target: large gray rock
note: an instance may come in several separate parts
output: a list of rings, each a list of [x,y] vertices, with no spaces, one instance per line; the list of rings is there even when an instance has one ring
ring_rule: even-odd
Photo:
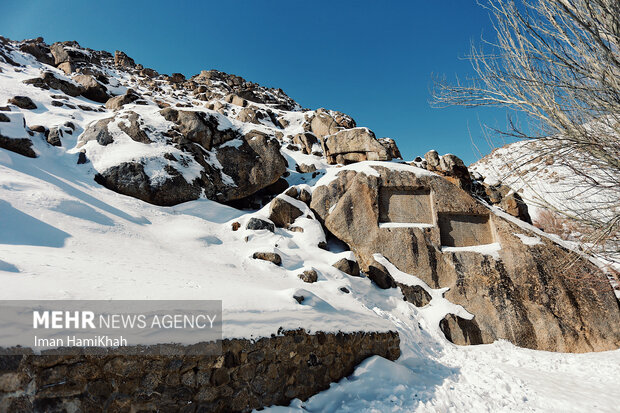
[[[97,81],[94,76],[90,75],[77,75],[72,79],[74,80],[83,86],[84,90],[81,94],[85,97],[91,100],[102,103],[106,103],[110,97],[105,86]]]
[[[269,218],[277,227],[286,228],[290,226],[297,218],[303,215],[302,211],[282,197],[275,197],[270,204],[270,213]]]
[[[446,335],[458,344],[490,343],[498,339],[506,339],[519,346],[550,351],[577,352],[611,350],[620,347],[620,309],[606,276],[587,260],[578,258],[574,266],[566,269],[567,251],[550,240],[495,214],[463,190],[442,177],[417,168],[400,166],[398,170],[373,165],[379,176],[369,175],[344,168],[332,182],[313,191],[311,207],[332,234],[349,245],[364,271],[383,287],[392,287],[394,283],[374,261],[373,254],[380,253],[402,271],[415,275],[434,288],[450,287],[445,297],[452,302],[461,305],[475,317],[468,321],[449,316],[441,325]],[[525,243],[518,235],[534,241]]]
[[[334,134],[341,130],[341,129],[334,119],[328,112],[323,109],[319,109],[314,116],[311,121],[311,132],[319,138]]]
[[[199,198],[203,193],[207,198],[223,202],[235,201],[252,195],[278,181],[286,169],[286,162],[280,152],[277,140],[259,132],[251,132],[244,136],[231,129],[220,130],[217,118],[202,112],[167,109],[160,112],[162,116],[174,123],[174,129],[163,133],[153,132],[153,127],[148,124],[148,118],[142,118],[134,111],[119,111],[112,117],[93,122],[78,139],[78,148],[94,140],[104,147],[115,141],[115,132],[110,131],[110,123],[114,123],[134,141],[149,144],[152,140],[147,131],[153,134],[152,138],[166,141],[177,153],[163,153],[161,163],[166,164],[166,171],[171,177],[161,182],[153,183],[145,172],[143,163],[128,162],[103,170],[99,170],[98,182],[112,190],[159,205],[172,205]],[[192,182],[187,182],[179,171],[189,167],[200,168],[198,175]],[[234,139],[234,144],[222,145]],[[179,156],[179,149],[185,154]]]
[[[227,187],[219,199],[223,201],[237,200],[248,196],[276,182],[286,171],[286,161],[280,152],[280,145],[276,139],[258,132],[250,132],[241,138],[241,144],[237,146],[224,146],[217,149],[217,159],[223,167],[222,171],[234,181],[237,186]]]
[[[32,141],[27,138],[18,138],[16,139],[4,136],[0,133],[0,148],[8,150],[30,158],[36,158],[37,156],[32,147]]]
[[[20,51],[28,53],[34,56],[39,62],[50,65],[54,65],[54,57],[51,55],[50,48],[42,42],[37,41],[38,39],[26,42],[20,46]]]
[[[65,62],[69,62],[70,58],[69,54],[61,43],[54,43],[51,47],[51,52],[54,58],[54,65],[58,65]]]
[[[134,140],[134,141],[147,144],[151,143],[151,139],[150,139],[145,131],[141,128],[140,124],[141,120],[138,114],[132,111],[128,111],[119,117],[122,119],[127,119],[119,121],[119,128]]]
[[[306,132],[295,135],[293,138],[293,143],[301,146],[302,152],[305,154],[312,154],[312,149],[314,144],[318,143],[317,137],[313,133],[307,132]]]
[[[37,106],[32,100],[32,99],[26,96],[16,96],[14,97],[9,99],[8,102],[9,103],[24,109],[32,110],[37,108]]]
[[[57,127],[54,127],[50,128],[49,133],[47,136],[46,140],[50,145],[55,146],[61,146],[62,142],[61,138],[63,137],[63,133],[61,128]]]
[[[390,138],[385,137],[383,138],[378,139],[379,143],[384,146],[388,154],[391,159],[402,159],[402,156],[394,140]]]
[[[374,133],[366,128],[354,128],[340,131],[333,135],[325,137],[323,141],[324,152],[329,164],[347,164],[367,160],[383,161],[392,160],[387,150],[375,137]]]
[[[253,230],[267,230],[271,232],[274,232],[275,228],[274,224],[272,223],[259,218],[253,217],[252,216],[246,225],[246,229]]]
[[[124,105],[129,104],[134,102],[140,98],[131,88],[125,94],[113,97],[107,100],[105,104],[105,108],[112,110],[117,110],[121,109]]]
[[[166,120],[174,122],[176,126],[175,129],[188,141],[199,144],[209,151],[214,146],[222,144],[235,138],[236,134],[229,130],[221,131],[218,128],[219,124],[216,118],[204,112],[194,111],[184,111],[171,108],[165,108],[159,112]]]
[[[338,261],[332,265],[332,266],[345,273],[352,276],[360,276],[360,270],[359,266],[357,262],[346,258],[343,258]]]
[[[116,67],[124,68],[129,69],[135,68],[136,65],[134,59],[131,58],[123,52],[121,51],[116,50],[114,56],[114,63]]]
[[[58,68],[62,70],[67,74],[73,73],[78,65],[82,65],[93,61],[91,56],[80,49],[79,45],[75,42],[64,42],[60,43],[55,43],[49,48],[54,58],[54,63]]]
[[[529,223],[532,223],[527,204],[523,200],[519,194],[512,191],[510,187],[500,184],[501,185],[489,186],[484,186],[484,191],[490,203],[498,206],[505,210],[509,214]]]
[[[18,113],[17,116],[10,116],[0,113],[0,148],[8,150],[30,158],[36,158],[37,156],[33,148],[33,143],[30,138],[21,136],[27,136],[27,129],[24,117]],[[17,137],[7,136],[10,132],[14,131],[15,126],[18,126],[19,133]],[[8,126],[7,123],[14,123],[9,130],[4,128]]]
[[[97,174],[95,178],[96,182],[110,189],[125,195],[131,196],[156,205],[167,206],[172,206],[184,202],[197,199],[201,193],[201,188],[196,183],[188,183],[177,170],[168,165],[164,169],[171,177],[157,184],[153,184],[144,169],[144,165],[137,162],[127,162],[109,168],[101,173]]]
[[[85,90],[82,86],[76,83],[57,78],[53,72],[45,71],[40,78],[36,78],[25,80],[23,83],[32,85],[44,89],[53,89],[58,90],[70,96],[78,96]]]
[[[249,123],[260,124],[260,122],[258,118],[257,113],[255,109],[250,107],[244,107],[239,113],[237,117],[238,120],[245,123]]]
[[[79,137],[77,147],[81,147],[90,141],[96,140],[100,145],[105,146],[110,144],[114,142],[114,139],[108,128],[109,123],[113,121],[115,117],[109,117],[111,118],[102,119],[98,121],[91,123],[86,129],[83,134]]]
[[[446,154],[441,156],[434,150],[432,150],[427,152],[424,156],[426,162],[422,164],[426,169],[441,175],[461,188],[467,191],[471,191],[472,180],[468,169],[461,159],[452,154]]]

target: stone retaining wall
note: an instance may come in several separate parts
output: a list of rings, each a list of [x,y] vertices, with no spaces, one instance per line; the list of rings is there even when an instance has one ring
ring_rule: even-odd
[[[286,405],[294,398],[306,399],[353,372],[355,366],[374,354],[393,360],[400,356],[399,337],[396,332],[378,333],[318,333],[310,335],[300,329],[256,341],[241,339],[224,340],[222,356],[120,356],[116,355],[96,356],[89,355],[69,356],[0,356],[0,412],[152,412],[156,411],[213,412],[247,411],[269,405]]]

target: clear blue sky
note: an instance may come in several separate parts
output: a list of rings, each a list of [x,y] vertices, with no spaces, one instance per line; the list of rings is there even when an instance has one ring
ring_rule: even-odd
[[[43,36],[47,42],[77,40],[82,46],[110,51],[123,50],[139,63],[163,73],[180,72],[190,76],[206,69],[216,69],[235,74],[266,86],[279,87],[306,108],[324,107],[342,111],[354,117],[359,125],[369,127],[380,137],[386,136],[394,138],[406,158],[422,155],[430,149],[457,154],[469,163],[477,159],[471,140],[485,153],[491,151],[482,134],[481,123],[502,127],[506,124],[505,111],[497,109],[431,108],[429,104],[433,75],[445,75],[450,79],[463,78],[472,72],[468,61],[460,59],[468,53],[470,41],[493,35],[488,14],[472,0],[348,1],[196,1],[40,1],[4,0],[1,7],[0,34],[16,40]]]

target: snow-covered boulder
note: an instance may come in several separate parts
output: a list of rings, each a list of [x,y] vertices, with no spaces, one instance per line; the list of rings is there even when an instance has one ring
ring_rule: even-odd
[[[51,89],[60,91],[69,96],[79,96],[85,89],[78,83],[65,79],[60,78],[55,74],[50,71],[44,71],[41,75],[41,77],[33,78],[23,81],[23,83],[35,86],[36,87],[47,90]]]
[[[86,157],[91,160],[97,173],[97,182],[114,191],[158,205],[170,206],[196,199],[202,196],[222,202],[245,198],[276,182],[286,170],[286,162],[280,153],[277,140],[261,132],[249,132],[243,135],[237,130],[221,127],[216,115],[198,111],[185,111],[168,108],[160,111],[153,106],[142,107],[134,105],[133,110],[120,110],[113,116],[91,123],[79,138],[77,147],[86,149]]]
[[[17,153],[27,157],[34,158],[37,156],[33,148],[33,144],[28,133],[24,118],[21,113],[4,112],[0,112],[0,148],[2,148]]]

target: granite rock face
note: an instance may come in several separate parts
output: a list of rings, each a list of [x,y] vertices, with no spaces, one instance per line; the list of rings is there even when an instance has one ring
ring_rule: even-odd
[[[392,159],[387,148],[376,139],[374,133],[367,128],[354,128],[340,131],[332,135],[324,137],[322,141],[325,156],[329,164],[348,164],[367,160],[376,161],[387,161]]]
[[[361,269],[383,288],[396,286],[382,266],[374,261],[372,254],[380,253],[402,271],[415,275],[434,288],[450,287],[445,297],[452,302],[461,305],[475,317],[469,322],[452,317],[441,323],[448,337],[458,344],[490,343],[498,339],[506,339],[519,346],[535,349],[566,352],[600,351],[614,349],[620,345],[620,312],[617,301],[606,277],[591,263],[581,258],[569,270],[564,267],[568,251],[545,237],[536,235],[526,224],[518,225],[476,200],[471,195],[442,177],[419,168],[402,166],[396,169],[372,165],[377,174],[368,174],[343,168],[334,180],[313,190],[311,207],[330,232],[348,245],[358,258]]]

